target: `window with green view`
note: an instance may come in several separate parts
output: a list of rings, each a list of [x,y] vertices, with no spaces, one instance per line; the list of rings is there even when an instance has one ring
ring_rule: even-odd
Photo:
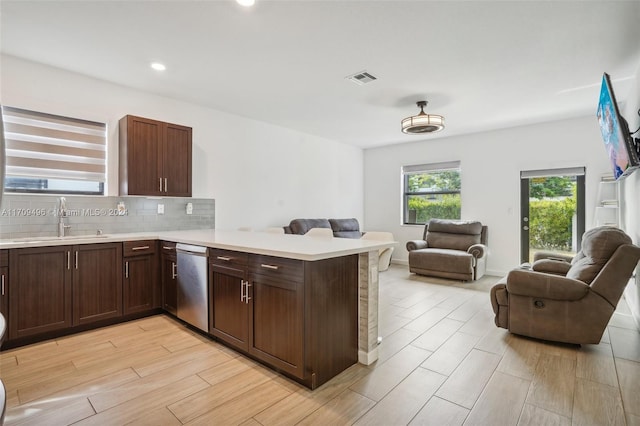
[[[426,224],[431,218],[450,219],[461,219],[461,195],[460,162],[448,162],[446,163],[436,163],[421,165],[403,166],[402,175],[404,191],[403,200],[403,224]]]

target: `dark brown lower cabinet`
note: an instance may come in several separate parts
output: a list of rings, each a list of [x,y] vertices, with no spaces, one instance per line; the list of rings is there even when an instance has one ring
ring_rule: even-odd
[[[121,271],[122,243],[102,243],[95,244],[14,249],[10,250],[10,268],[12,272],[9,293],[9,339],[16,339],[64,329],[120,316],[122,312],[122,280]]]
[[[100,243],[74,246],[72,252],[72,263],[73,325],[80,325],[122,316],[122,243]]]
[[[11,287],[9,293],[9,338],[14,339],[72,327],[71,258],[72,246],[57,246],[19,249],[10,250]]]
[[[123,293],[123,311],[125,315],[140,312],[151,311],[160,306],[161,292],[160,283],[157,277],[157,268],[156,251],[157,241],[153,240],[146,240],[144,241],[130,241],[124,243],[124,270]]]
[[[358,342],[358,255],[311,262],[213,249],[210,253],[210,329],[211,334],[233,347],[242,351],[311,388],[319,386],[357,362]]]
[[[162,296],[162,308],[173,315],[177,315],[177,268],[176,243],[172,242],[160,241],[160,248],[161,274]]]
[[[9,261],[8,250],[0,250],[0,313],[5,317],[5,321],[9,320],[8,319],[8,305],[9,271]],[[8,334],[8,328],[5,332],[5,339]]]
[[[247,272],[247,254],[233,251],[210,249],[209,256],[209,294],[210,304],[209,327],[210,333],[237,349],[247,352],[249,348],[249,306]]]

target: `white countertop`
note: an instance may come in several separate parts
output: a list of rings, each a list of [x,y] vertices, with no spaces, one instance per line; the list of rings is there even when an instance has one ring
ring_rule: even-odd
[[[311,261],[361,253],[395,246],[398,242],[340,238],[312,237],[301,235],[260,232],[229,231],[208,229],[210,230],[191,230],[112,234],[96,236],[40,237],[34,237],[26,239],[0,240],[0,249],[67,245],[130,241],[150,239],[162,240],[244,252]]]

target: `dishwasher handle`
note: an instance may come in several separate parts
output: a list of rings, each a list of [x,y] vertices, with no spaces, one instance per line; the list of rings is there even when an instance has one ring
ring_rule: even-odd
[[[191,245],[179,243],[176,246],[176,252],[191,255],[206,257],[208,257],[208,249],[207,247]]]

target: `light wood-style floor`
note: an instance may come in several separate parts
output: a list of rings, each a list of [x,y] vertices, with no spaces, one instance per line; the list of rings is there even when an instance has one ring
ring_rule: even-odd
[[[467,284],[410,275],[406,267],[395,265],[380,275],[380,331],[383,338],[378,362],[370,367],[355,365],[313,392],[218,344],[191,331],[167,316],[156,316],[0,353],[0,374],[8,392],[6,424],[76,425],[138,425],[223,424],[264,425],[313,424],[404,425],[408,424],[459,425],[640,425],[640,336],[623,300],[600,345],[568,346],[542,342],[515,336],[494,326],[488,290],[499,277],[485,277],[477,283]]]

